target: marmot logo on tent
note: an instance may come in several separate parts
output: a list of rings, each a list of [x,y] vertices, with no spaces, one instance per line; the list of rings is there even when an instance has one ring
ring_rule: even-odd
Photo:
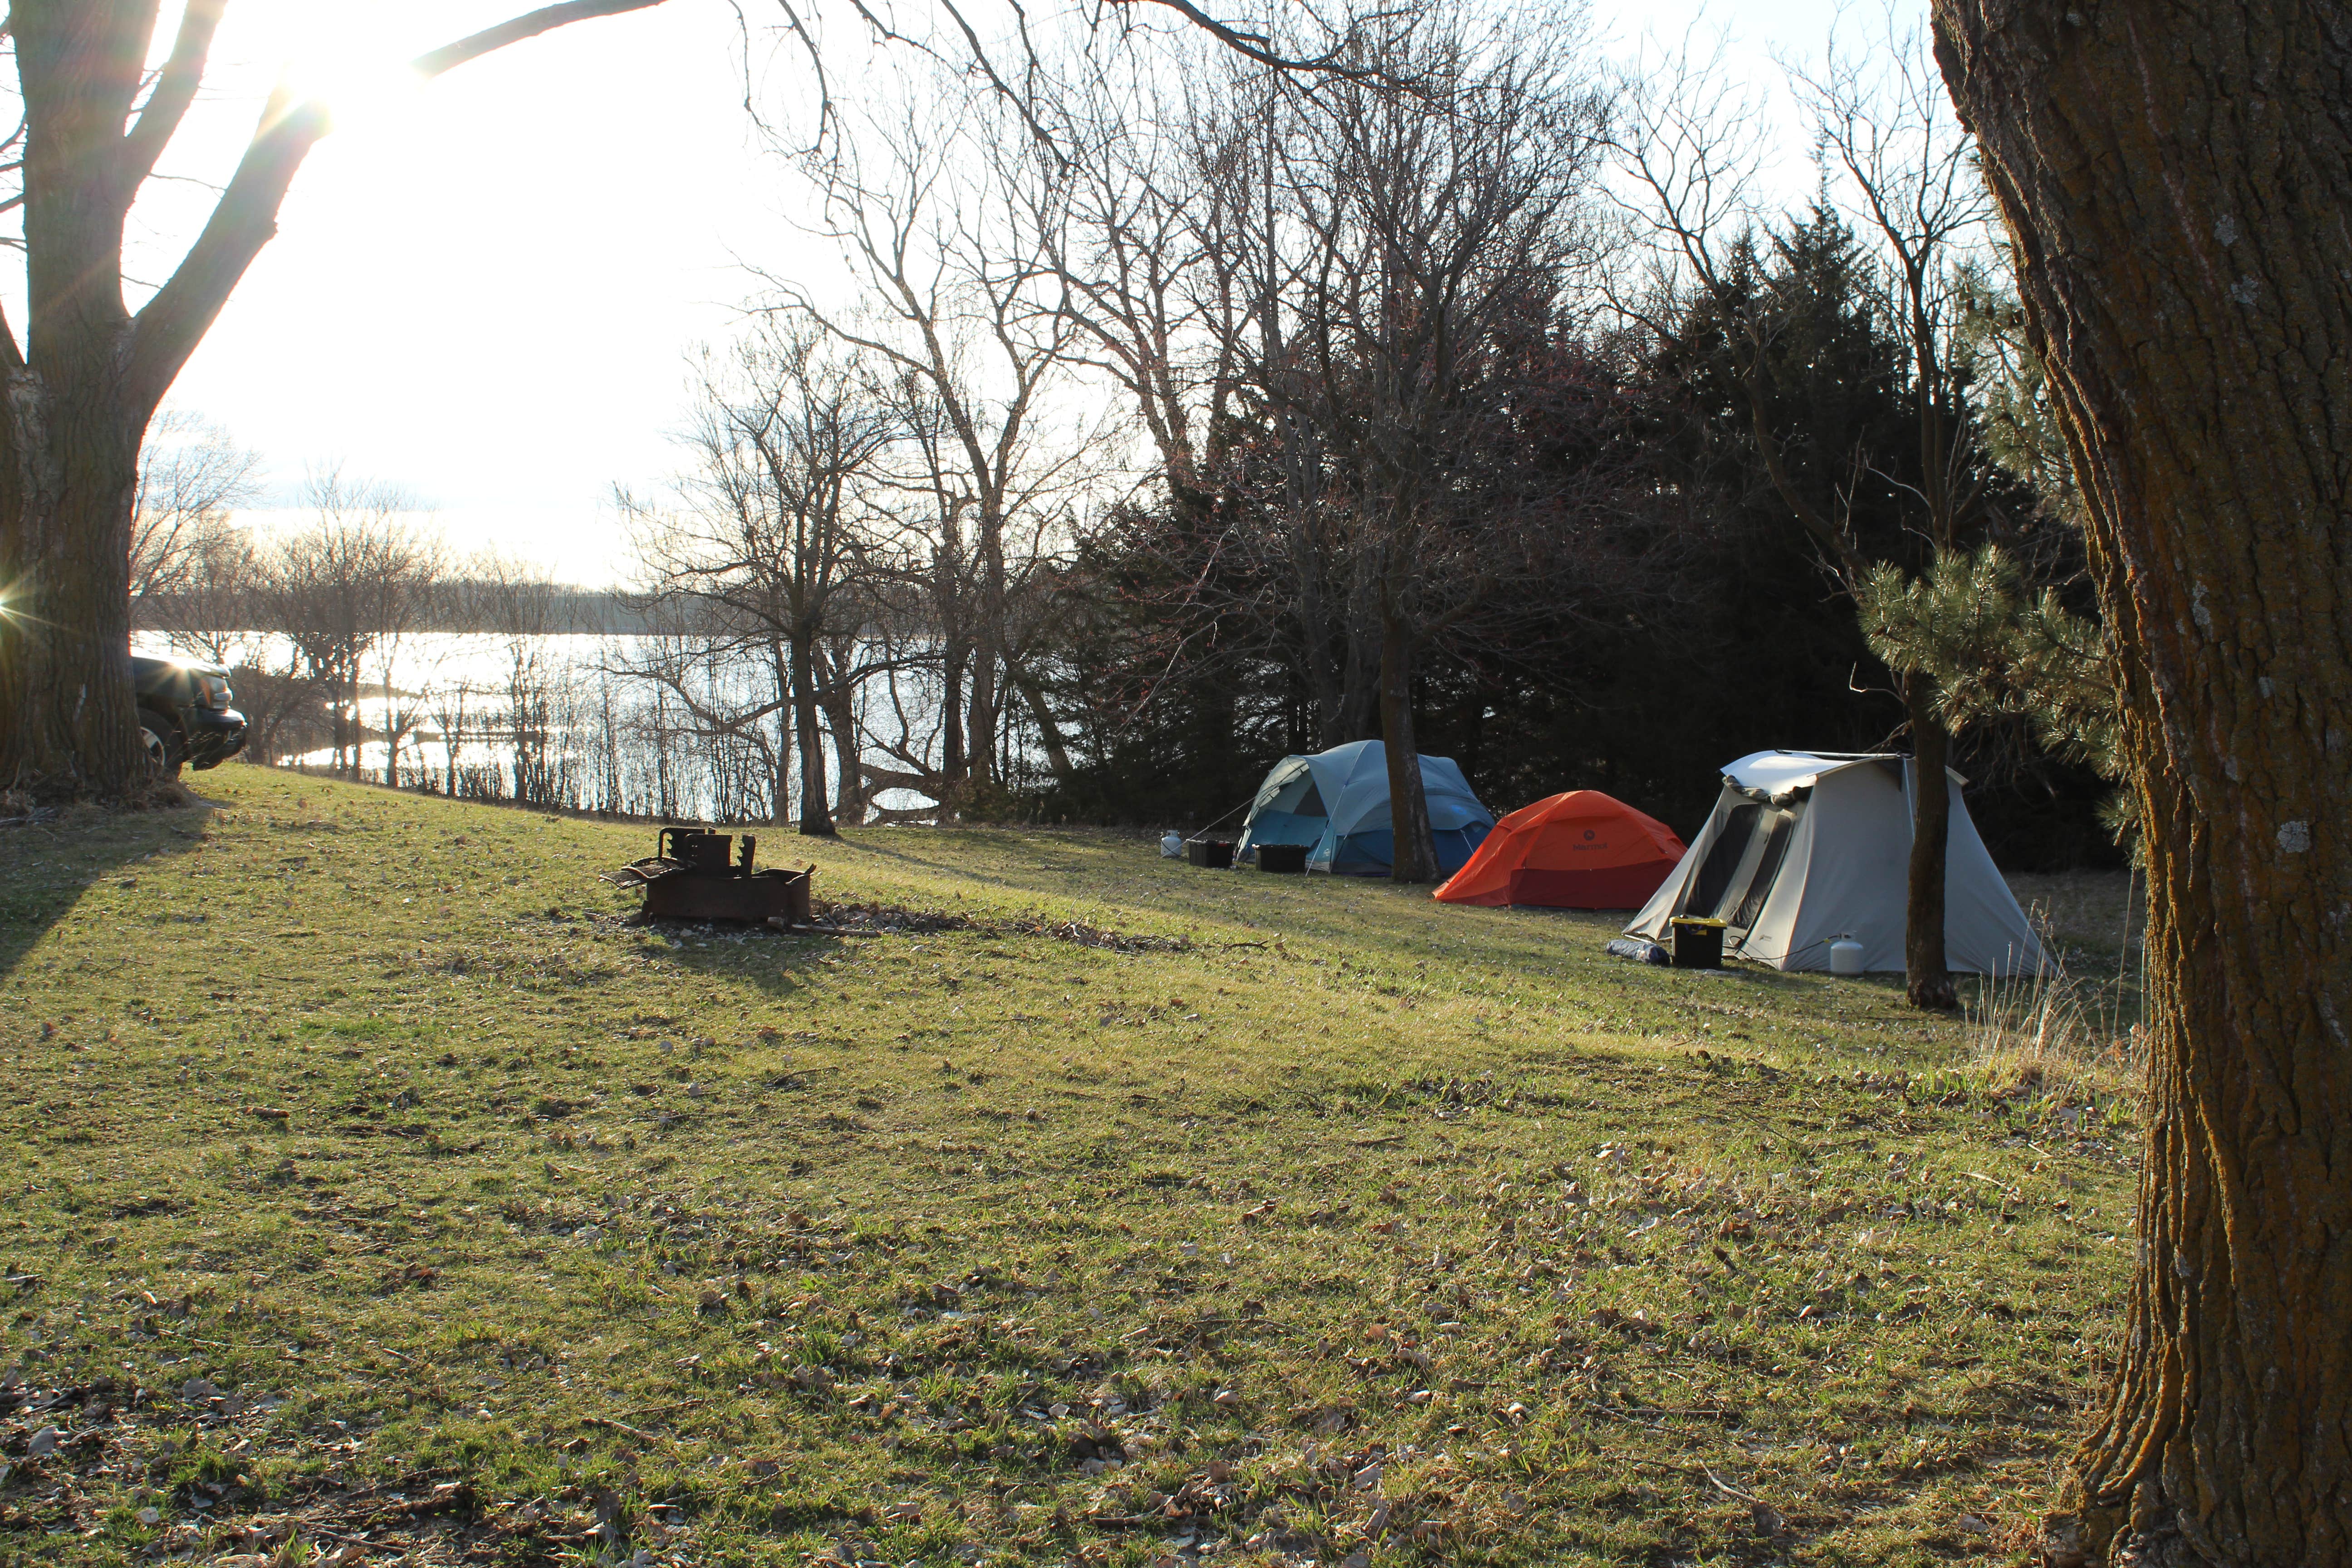
[[[1589,828],[1584,830],[1582,836],[1585,841],[1589,842],[1594,839],[1596,836],[1596,831]]]

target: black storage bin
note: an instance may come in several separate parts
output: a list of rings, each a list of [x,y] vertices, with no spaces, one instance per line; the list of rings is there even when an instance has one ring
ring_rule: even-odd
[[[1298,874],[1305,872],[1309,846],[1285,844],[1262,844],[1255,847],[1258,868],[1263,873]]]
[[[1677,917],[1669,921],[1669,944],[1673,966],[1680,968],[1718,969],[1722,967],[1724,932],[1727,923],[1719,919]]]
[[[1213,868],[1227,868],[1233,865],[1234,845],[1230,841],[1193,839],[1186,841],[1187,858],[1192,866]]]

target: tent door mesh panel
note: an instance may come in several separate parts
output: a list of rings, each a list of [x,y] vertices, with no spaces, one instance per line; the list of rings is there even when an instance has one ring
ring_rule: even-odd
[[[1748,852],[1764,806],[1751,802],[1735,807],[1726,820],[1723,829],[1710,848],[1681,913],[1704,918],[1715,915]]]
[[[1319,788],[1310,775],[1307,781],[1306,792],[1298,803],[1287,808],[1292,814],[1301,816],[1328,816],[1328,809],[1319,794]]]
[[[1769,813],[1765,839],[1735,911],[1727,917],[1727,935],[1735,942],[1742,941],[1754,924],[1770,893],[1793,834],[1797,813],[1790,810],[1775,810]]]

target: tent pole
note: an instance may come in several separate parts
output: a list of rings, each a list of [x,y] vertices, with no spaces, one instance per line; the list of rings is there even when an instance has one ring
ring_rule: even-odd
[[[1187,836],[1187,841],[1198,840],[1202,835],[1241,811],[1247,809],[1255,800],[1255,794],[1240,805]]]

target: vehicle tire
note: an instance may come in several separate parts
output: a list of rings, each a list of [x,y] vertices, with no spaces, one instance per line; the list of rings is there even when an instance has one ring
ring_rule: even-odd
[[[184,759],[184,749],[181,743],[177,727],[155,713],[142,710],[140,716],[142,736],[152,775],[159,780],[176,780],[180,775]]]

